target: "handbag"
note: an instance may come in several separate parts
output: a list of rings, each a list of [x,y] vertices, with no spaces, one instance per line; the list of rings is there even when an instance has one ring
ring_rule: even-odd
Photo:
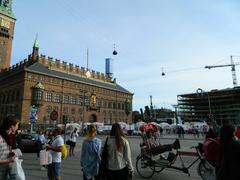
[[[100,180],[105,180],[107,177],[108,168],[107,170],[108,155],[108,149],[107,145],[108,137],[107,137],[102,151],[101,156],[101,160],[99,166],[99,176]]]
[[[10,165],[10,175],[9,173],[10,179],[12,178],[16,180],[25,180],[25,174],[21,164],[22,164],[23,159],[22,161],[22,159],[17,159],[12,163]]]
[[[69,140],[67,140],[66,143],[67,145],[71,145],[71,141]]]
[[[49,155],[49,151],[46,151],[46,149],[40,151],[40,156],[39,161],[40,159],[40,165],[48,165],[49,163],[49,159],[48,161]]]

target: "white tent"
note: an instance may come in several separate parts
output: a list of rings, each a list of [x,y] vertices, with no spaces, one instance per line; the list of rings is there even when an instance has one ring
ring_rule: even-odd
[[[66,131],[67,133],[71,132],[76,128],[77,128],[77,132],[80,131],[81,127],[80,124],[76,123],[67,123],[66,126]]]
[[[139,129],[142,125],[147,124],[145,122],[141,121],[139,122],[137,122],[136,125],[136,130],[140,130]]]
[[[171,125],[165,122],[163,122],[158,125],[160,126],[164,129],[171,129]]]
[[[119,125],[120,123],[120,125],[123,129],[127,129],[128,124],[124,122],[118,122]]]
[[[101,122],[93,122],[92,124],[99,126],[103,126],[105,124]]]
[[[152,124],[158,127],[161,127],[161,125],[155,122],[151,122],[148,124]]]

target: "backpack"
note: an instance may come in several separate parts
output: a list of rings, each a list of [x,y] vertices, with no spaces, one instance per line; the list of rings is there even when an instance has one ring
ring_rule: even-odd
[[[221,167],[221,166],[223,162],[223,152],[222,147],[219,140],[210,138],[209,138],[205,140],[203,144],[203,149],[204,155],[206,159],[212,166],[217,167]]]
[[[61,153],[62,154],[61,159],[64,160],[67,158],[68,152],[66,144],[63,144],[62,148]]]

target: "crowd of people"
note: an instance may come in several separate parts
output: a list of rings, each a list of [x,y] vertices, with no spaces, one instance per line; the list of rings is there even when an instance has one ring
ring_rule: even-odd
[[[102,151],[107,147],[107,174],[105,174],[105,179],[110,180],[129,180],[133,178],[134,168],[132,162],[130,145],[122,130],[121,125],[114,123],[109,135],[103,142],[97,137],[97,129],[95,125],[89,125],[87,131],[87,135],[82,144],[80,159],[80,163],[82,170],[84,180],[97,180],[104,179],[101,175],[99,167],[101,166]],[[234,126],[230,124],[226,124],[221,127],[219,135],[211,127],[206,134],[206,137],[203,143],[203,151],[206,158],[215,170],[215,180],[228,180],[226,179],[236,180],[240,179],[239,167],[240,157],[240,126],[235,130]],[[0,180],[12,179],[16,178],[14,173],[11,173],[11,164],[15,162],[19,155],[13,150],[17,148],[16,132],[17,132],[20,121],[16,116],[9,116],[2,120],[0,131]],[[60,129],[57,128],[44,135],[42,131],[38,131],[36,138],[37,158],[39,158],[41,150],[44,149],[48,152],[50,162],[41,168],[47,168],[47,175],[50,180],[61,180],[62,151],[64,144],[64,140],[61,135],[62,133]],[[69,156],[74,156],[78,133],[76,127],[69,135],[68,140],[70,141],[69,148]],[[171,149],[176,147],[171,145]]]
[[[89,125],[87,132],[87,136],[82,145],[80,162],[82,168],[84,180],[89,180],[93,179],[98,180],[102,179],[113,180],[124,179],[129,180],[132,178],[134,170],[131,159],[131,151],[129,143],[122,130],[120,125],[116,123],[112,127],[110,134],[105,141],[105,143],[108,147],[107,162],[108,166],[107,167],[109,173],[103,178],[103,177],[99,175],[99,168],[101,161],[102,141],[96,137],[97,129],[95,125]],[[41,130],[38,131],[35,139],[37,152],[37,160],[41,157],[40,153],[44,148],[48,153],[48,163],[41,167],[41,169],[47,169],[47,175],[49,180],[61,180],[62,151],[64,144],[64,140],[62,136],[61,137],[62,131],[57,128],[44,134]],[[11,173],[11,164],[16,161],[18,155],[14,152],[14,148],[17,148],[16,135],[20,121],[16,116],[9,116],[2,120],[0,131],[0,180],[5,180],[9,179],[13,180],[17,180],[16,174]],[[75,129],[69,134],[68,138],[71,143],[69,145],[69,156],[75,156],[74,150],[76,145],[76,141],[78,136],[77,129]]]

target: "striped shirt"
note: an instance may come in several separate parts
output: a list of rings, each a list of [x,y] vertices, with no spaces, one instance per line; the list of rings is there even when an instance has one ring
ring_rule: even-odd
[[[0,160],[7,160],[8,159],[9,151],[10,153],[9,148],[9,147],[7,143],[4,138],[0,135]]]

